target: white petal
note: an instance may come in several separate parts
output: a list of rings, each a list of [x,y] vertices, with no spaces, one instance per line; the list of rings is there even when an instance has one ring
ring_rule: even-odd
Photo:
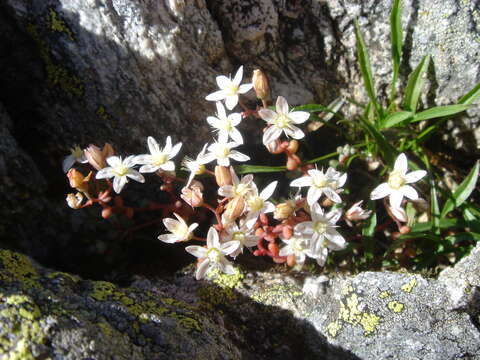
[[[221,102],[216,102],[217,114],[220,120],[226,118],[226,113],[225,108]]]
[[[391,207],[390,209],[394,217],[396,217],[399,221],[403,222],[407,222],[408,220],[405,210],[402,208],[393,208]]]
[[[221,196],[225,197],[230,198],[234,196],[233,186],[231,185],[224,185],[218,189],[218,194]]]
[[[288,113],[288,104],[286,100],[283,96],[278,96],[276,103],[276,109],[277,113],[287,115]]]
[[[327,188],[323,188],[323,191],[328,198],[332,201],[336,203],[341,203],[342,201],[339,195],[334,191],[330,188],[326,187]]]
[[[293,252],[290,246],[288,245],[283,247],[282,247],[279,252],[279,256],[287,256],[293,253]]]
[[[264,132],[262,141],[265,146],[266,146],[280,137],[282,130],[279,128],[275,126],[270,126]]]
[[[176,235],[170,234],[162,234],[158,236],[158,239],[162,241],[162,242],[169,243],[174,243],[178,241],[178,237]]]
[[[148,164],[152,163],[153,160],[151,155],[149,154],[144,154],[140,155],[137,155],[135,158],[135,163],[138,164]]]
[[[247,83],[249,84],[244,84],[240,85],[237,91],[239,94],[243,94],[248,92],[249,91],[253,88],[253,84],[251,83]]]
[[[221,252],[226,255],[229,255],[241,247],[241,243],[238,241],[228,241],[228,242],[221,244],[220,247]]]
[[[181,142],[174,145],[169,154],[168,158],[170,159],[176,156],[180,150],[182,146],[182,144]]]
[[[396,208],[400,208],[404,196],[402,191],[398,191],[392,191],[390,195],[389,200],[391,207]]]
[[[226,95],[224,91],[223,90],[219,90],[206,96],[205,99],[205,100],[210,101],[220,101],[225,99],[226,97]]]
[[[164,147],[162,152],[165,153],[169,154],[172,150],[172,141],[170,136],[167,136],[166,143],[165,147]]]
[[[120,157],[116,156],[111,156],[106,159],[107,164],[111,166],[112,167],[118,166],[118,165],[122,164],[122,161]]]
[[[115,176],[115,174],[112,167],[107,167],[98,171],[95,177],[97,178],[95,179],[101,179],[110,178]]]
[[[232,81],[235,85],[239,86],[241,82],[243,77],[243,66],[244,65],[240,66],[235,75],[233,80]]]
[[[206,164],[210,162],[215,160],[216,158],[215,154],[213,153],[208,153],[204,155],[203,155],[200,161],[201,164]]]
[[[242,184],[248,185],[249,184],[252,182],[254,177],[253,174],[249,174],[243,177],[242,178],[240,182]]]
[[[160,166],[158,167],[165,171],[174,171],[175,169],[175,163],[172,161],[167,161],[167,162],[163,164]]]
[[[130,169],[126,176],[132,179],[133,179],[138,182],[143,183],[145,182],[145,179],[143,175],[142,175],[137,171],[133,169]]]
[[[239,113],[230,113],[232,114],[228,115],[228,119],[229,119],[232,125],[233,126],[237,126],[241,123],[242,119],[241,114]]]
[[[401,153],[397,158],[394,165],[394,170],[399,172],[403,175],[405,174],[408,168],[408,162],[405,154],[403,153]]]
[[[64,172],[67,173],[70,168],[72,167],[75,162],[76,161],[74,156],[72,155],[70,155],[65,157],[62,163],[62,167]]]
[[[235,273],[235,269],[233,265],[229,262],[226,260],[224,260],[219,264],[222,272],[228,275],[234,275]]]
[[[219,88],[221,89],[225,89],[231,86],[232,82],[229,78],[223,75],[221,75],[216,77],[216,82]]]
[[[337,184],[338,187],[342,187],[345,183],[347,179],[347,173],[345,173],[338,179]]]
[[[418,181],[426,175],[428,173],[424,170],[418,170],[409,173],[405,175],[405,179],[407,183],[413,183]]]
[[[128,181],[126,176],[120,176],[122,177],[115,176],[113,182],[113,188],[114,190],[117,194],[120,193],[123,188]]]
[[[270,123],[274,121],[278,115],[277,113],[269,109],[265,109],[263,108],[258,111],[259,116],[264,120]]]
[[[273,203],[269,202],[265,202],[264,204],[264,208],[262,209],[263,211],[261,212],[266,213],[274,212],[275,210],[275,205]]]
[[[221,127],[221,120],[217,118],[212,116],[208,116],[207,119],[208,124],[212,127],[216,129],[222,128]]]
[[[123,166],[131,168],[137,164],[137,156],[131,155],[129,156],[123,160]]]
[[[311,206],[317,202],[321,196],[323,192],[322,189],[311,186],[313,187],[310,187],[307,193],[307,201],[310,206]]]
[[[311,221],[305,221],[307,222],[302,222],[297,224],[294,228],[294,231],[303,234],[312,234],[313,232],[313,222]]]
[[[188,232],[191,233],[200,225],[197,223],[192,223],[188,228]]]
[[[388,184],[389,183],[383,183],[379,185],[371,192],[370,197],[371,200],[375,200],[383,198],[391,194],[392,190]]]
[[[324,266],[326,262],[326,260],[328,256],[328,250],[327,248],[323,248],[321,253],[316,258],[317,262],[319,266]]]
[[[321,206],[316,201],[315,203],[311,205],[311,215],[312,221],[316,222],[319,221],[325,221],[324,211],[323,210]]]
[[[329,249],[336,251],[344,249],[346,246],[346,242],[344,238],[337,231],[333,229],[328,229],[326,233],[325,232],[325,236],[328,240],[328,245],[327,245]]]
[[[301,139],[305,137],[305,135],[303,131],[297,127],[293,125],[291,125],[287,128],[284,128],[285,134],[295,139]]]
[[[233,128],[230,133],[230,137],[236,142],[240,144],[243,144],[243,138],[240,132],[235,128]]]
[[[306,257],[306,255],[302,252],[303,253],[296,254],[296,259],[295,259],[297,264],[302,265],[304,264]]]
[[[172,233],[175,233],[177,230],[181,225],[182,224],[178,221],[174,219],[170,218],[164,218],[163,221],[163,223],[167,230]]]
[[[146,165],[142,165],[139,170],[142,173],[151,173],[157,171],[159,168],[159,166],[150,164],[144,164]]]
[[[417,200],[418,198],[418,194],[416,190],[411,186],[407,185],[405,185],[400,189],[404,196],[412,200]]]
[[[217,158],[217,163],[218,165],[227,167],[230,166],[230,161],[228,157],[226,158]]]
[[[159,146],[157,142],[153,137],[149,136],[147,139],[147,143],[149,150],[151,154],[155,154],[159,152],[160,151]]]
[[[208,258],[197,265],[196,278],[196,280],[200,280],[204,278],[208,271],[210,266],[210,262]]]
[[[227,96],[225,101],[226,107],[230,110],[231,110],[237,105],[238,101],[238,95],[233,95],[231,96]]]
[[[241,162],[247,161],[250,160],[250,157],[246,155],[235,150],[232,150],[230,153],[230,157],[235,160]]]
[[[193,245],[195,246],[188,246],[184,249],[192,255],[198,258],[205,258],[207,255],[207,251],[208,251],[205,247],[199,246]]]
[[[288,116],[293,122],[293,123],[298,124],[305,123],[303,122],[307,121],[310,116],[310,113],[302,111],[295,111],[289,113]]]
[[[210,227],[208,232],[207,235],[207,246],[209,249],[212,248],[219,248],[220,246],[219,237],[217,231],[214,227]]]
[[[313,183],[312,178],[313,177],[307,176],[303,176],[292,181],[290,184],[291,187],[299,187],[312,186]]]
[[[326,217],[329,221],[332,224],[336,224],[337,222],[340,218],[342,214],[342,212],[338,209],[333,209],[335,210],[331,210],[326,216]]]
[[[278,181],[273,181],[273,182],[268,185],[268,186],[264,188],[260,194],[260,197],[264,200],[266,200],[270,198],[275,190],[278,183]]]

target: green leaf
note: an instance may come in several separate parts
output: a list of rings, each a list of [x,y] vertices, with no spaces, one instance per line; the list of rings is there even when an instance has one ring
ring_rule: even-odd
[[[272,166],[252,165],[237,165],[236,167],[235,165],[236,172],[239,174],[252,173],[262,173],[281,172],[286,171],[286,167],[284,166]]]
[[[459,104],[454,105],[450,105],[434,107],[415,114],[414,118],[410,121],[411,123],[435,118],[439,118],[456,114],[466,110],[470,107],[469,105]]]
[[[396,156],[396,150],[390,144],[383,135],[383,134],[378,131],[373,125],[361,117],[360,116],[360,121],[367,132],[374,138],[376,142],[383,154],[387,162],[388,163],[393,166],[394,161]]]
[[[373,237],[375,233],[375,229],[377,224],[377,219],[376,214],[374,214],[369,218],[368,223],[368,225],[362,228],[362,235],[368,237]]]
[[[408,111],[400,111],[389,115],[383,120],[380,126],[380,129],[384,129],[392,127],[410,118],[414,115],[412,112]]]
[[[440,219],[439,223],[438,225],[440,229],[460,228],[473,227],[477,227],[480,223],[478,220],[472,221],[466,221],[460,218],[456,219]],[[432,222],[424,222],[420,223],[417,223],[411,227],[411,234],[422,233],[427,232],[431,230],[433,226]]]
[[[322,105],[316,104],[310,104],[294,107],[291,111],[305,111],[311,113],[321,112],[323,114],[319,114],[319,118],[313,120],[325,122],[329,121],[340,109],[343,105],[345,101],[343,98],[339,97],[333,101],[326,107]]]
[[[395,88],[398,77],[399,68],[402,54],[402,34],[401,11],[402,13],[401,4],[401,0],[395,0],[390,14],[390,28],[391,26],[390,34],[391,46],[393,65],[393,76],[391,86],[391,102],[395,96]]]
[[[445,237],[445,240],[449,242],[452,245],[454,245],[461,242],[472,242],[480,241],[480,235],[479,233],[471,232],[461,232],[463,233],[459,233]]]
[[[305,111],[310,113],[319,112],[333,112],[328,107],[318,104],[307,104],[305,105],[297,106],[292,109],[292,111]]]
[[[355,20],[354,24],[355,28],[356,44],[357,55],[358,61],[360,68],[364,81],[364,85],[368,95],[378,114],[381,115],[381,110],[380,106],[377,101],[371,67],[367,48],[366,47],[357,21]]]
[[[468,175],[455,191],[452,195],[452,197],[448,199],[443,208],[441,214],[442,218],[446,216],[451,211],[459,206],[468,198],[475,188],[479,173],[480,163],[478,160],[477,162]]]
[[[412,112],[416,112],[417,107],[420,94],[423,88],[424,82],[424,75],[429,65],[430,60],[430,56],[426,55],[421,61],[414,71],[410,75],[408,79],[407,86],[405,91],[404,102],[404,107]]]
[[[431,210],[432,220],[433,230],[436,235],[440,235],[440,225],[439,227],[440,221],[440,212],[438,199],[436,185],[433,179],[432,178],[430,182],[431,190]]]
[[[480,94],[480,83],[475,86],[475,87],[457,101],[460,104],[471,104]]]

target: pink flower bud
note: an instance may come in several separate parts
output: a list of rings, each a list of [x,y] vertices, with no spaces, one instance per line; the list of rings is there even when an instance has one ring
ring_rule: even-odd
[[[198,181],[194,181],[188,188],[186,187],[182,188],[180,197],[188,204],[192,207],[198,207],[203,205],[203,195],[202,188],[203,190],[203,185],[199,186],[199,185],[195,183],[199,183]]]

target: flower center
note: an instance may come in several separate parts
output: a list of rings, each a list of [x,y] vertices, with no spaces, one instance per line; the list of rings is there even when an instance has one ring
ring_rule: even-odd
[[[120,177],[124,176],[129,172],[129,168],[123,165],[117,165],[113,170],[116,176]]]
[[[300,238],[294,238],[292,239],[291,248],[293,249],[295,253],[300,253],[304,251],[305,249],[305,243],[304,239]]]
[[[276,127],[284,129],[282,128],[288,127],[291,121],[285,114],[280,114],[276,117],[275,121]]]
[[[218,263],[221,259],[222,255],[220,251],[216,248],[212,248],[208,250],[207,255],[208,259],[213,263]]]
[[[328,182],[325,176],[321,175],[319,176],[314,176],[313,179],[313,185],[318,188],[322,188],[327,186],[328,184]]]
[[[228,157],[230,153],[230,149],[228,147],[224,146],[218,146],[215,153],[217,157],[223,159]]]
[[[230,120],[228,118],[224,118],[221,124],[221,128],[226,131],[229,132],[231,131],[233,127]]]
[[[249,207],[250,207],[252,211],[256,212],[261,210],[263,208],[264,204],[264,200],[260,197],[256,196],[249,200],[248,201]]]
[[[316,221],[318,222],[315,222],[313,228],[316,233],[320,234],[324,234],[326,232],[327,228],[328,225],[325,223],[320,221]]]
[[[250,187],[249,185],[241,183],[235,186],[234,185],[233,191],[236,196],[244,196],[250,191]]]
[[[232,83],[225,89],[226,96],[233,96],[237,94],[238,90],[239,87],[236,85]]]
[[[152,155],[153,159],[153,163],[155,166],[159,166],[164,164],[168,159],[168,158],[167,154],[161,153],[157,153],[159,154]]]
[[[388,181],[388,185],[393,189],[397,190],[404,186],[406,182],[405,178],[399,173],[394,171],[389,176]]]
[[[244,233],[239,231],[240,232],[235,232],[232,237],[232,240],[237,241],[238,241],[243,244],[245,239],[245,235]]]

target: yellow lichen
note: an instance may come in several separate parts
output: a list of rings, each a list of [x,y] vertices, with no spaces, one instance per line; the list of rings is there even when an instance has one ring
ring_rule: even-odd
[[[383,299],[384,299],[390,296],[390,293],[387,291],[382,291],[379,295],[380,298]]]
[[[71,41],[75,41],[73,34],[73,33],[65,22],[61,19],[59,15],[55,10],[51,9],[50,10],[48,16],[48,22],[50,25],[50,30],[56,32],[63,33],[67,35]]]
[[[387,304],[388,309],[396,313],[399,313],[403,311],[404,309],[404,304],[401,303],[397,301],[392,301]]]
[[[332,337],[336,337],[338,333],[342,326],[338,320],[332,322],[327,325],[326,330],[329,334]]]
[[[0,261],[3,268],[0,274],[0,281],[11,282],[19,281],[27,288],[37,288],[41,285],[38,284],[38,274],[30,260],[27,256],[7,250],[0,250]]]
[[[62,279],[62,281],[66,279],[74,283],[76,283],[80,281],[80,277],[68,273],[60,272],[53,272],[46,275],[47,278],[52,279]]]
[[[234,268],[234,274],[230,275],[222,272],[217,268],[213,268],[208,272],[207,277],[220,287],[233,289],[240,285],[244,277],[244,275],[238,268]]]
[[[250,297],[255,301],[261,303],[265,305],[278,305],[285,304],[288,308],[288,304],[293,302],[292,298],[298,297],[303,295],[302,291],[298,288],[292,285],[278,284],[280,285],[274,285],[264,289],[260,290]]]
[[[367,336],[373,333],[375,330],[380,321],[380,317],[374,314],[368,313],[363,313],[360,322],[364,330],[364,335]]]
[[[417,282],[416,278],[412,278],[410,281],[402,286],[401,285],[401,290],[407,293],[411,293],[414,287],[415,288],[417,284]]]

